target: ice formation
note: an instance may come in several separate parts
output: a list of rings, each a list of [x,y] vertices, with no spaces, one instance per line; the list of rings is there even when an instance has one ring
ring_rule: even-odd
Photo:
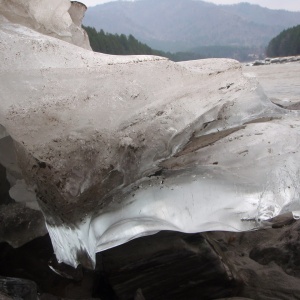
[[[96,252],[124,243],[134,238],[163,230],[194,232],[213,230],[243,231],[263,227],[266,220],[288,211],[300,210],[299,193],[299,112],[282,109],[270,102],[255,78],[243,76],[240,63],[232,60],[214,59],[175,63],[163,58],[151,56],[113,56],[95,53],[73,45],[68,1],[41,1],[38,7],[35,0],[26,1],[26,9],[20,5],[21,0],[1,0],[0,50],[1,68],[0,136],[4,138],[8,133],[13,141],[19,168],[27,185],[36,190],[39,205],[43,212],[58,260],[75,266],[79,263],[94,267]],[[46,2],[55,13],[51,19],[43,14]],[[67,42],[57,39],[57,35],[68,37]],[[62,16],[61,23],[56,16]]]

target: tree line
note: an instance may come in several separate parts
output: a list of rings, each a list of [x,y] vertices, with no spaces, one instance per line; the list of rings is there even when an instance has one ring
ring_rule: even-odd
[[[93,51],[98,52],[109,54],[122,55],[143,54],[156,55],[161,55],[161,53],[152,49],[147,45],[140,42],[135,38],[131,35],[127,36],[123,34],[120,35],[116,34],[106,33],[102,30],[98,31],[92,27],[83,27],[86,31],[89,37],[90,43]]]
[[[91,48],[92,46],[93,51],[98,52],[109,54],[118,55],[154,55],[159,56],[166,57],[174,61],[179,61],[204,58],[199,54],[187,52],[179,52],[175,53],[165,52],[153,49],[147,45],[139,41],[132,35],[127,36],[124,34],[116,34],[106,33],[102,30],[98,31],[92,27],[87,27],[83,26],[87,33],[89,37]]]
[[[249,61],[254,59],[248,56],[251,53],[263,52],[263,50],[252,47],[224,46],[206,46],[195,48],[190,51],[172,53],[170,52],[165,52],[153,49],[147,45],[139,41],[132,35],[127,36],[124,34],[117,34],[107,33],[102,30],[98,31],[92,27],[83,27],[86,31],[89,37],[90,43],[93,51],[103,53],[117,55],[153,55],[166,57],[175,62],[179,61],[196,60],[196,59],[224,57],[236,59],[240,61]]]
[[[281,33],[271,40],[266,50],[266,55],[270,57],[290,56],[299,55],[300,55],[300,25],[284,30]]]

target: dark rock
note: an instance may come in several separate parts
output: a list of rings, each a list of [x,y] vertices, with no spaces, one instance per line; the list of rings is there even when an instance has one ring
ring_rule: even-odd
[[[188,234],[173,232],[161,232],[155,235],[137,239],[123,245],[97,254],[97,269],[92,271],[79,267],[76,271],[53,261],[53,251],[49,236],[39,238],[15,250],[8,243],[0,243],[0,276],[24,278],[34,281],[37,285],[40,300],[86,299],[119,300],[127,299],[134,300],[149,300],[153,299],[176,300],[200,300],[295,300],[300,299],[300,221],[295,221],[290,213],[270,220],[265,224],[270,227],[264,230],[240,233],[224,232],[212,232],[200,234]],[[1,288],[0,293],[0,299],[10,299],[11,295]],[[50,258],[52,266],[67,278],[62,277],[51,271],[48,265]]]
[[[299,271],[300,263],[300,254],[299,256],[300,244],[299,236],[300,230],[300,221],[290,224],[288,216],[282,219],[272,220],[273,223],[279,222],[280,226],[258,231],[240,233],[220,232],[215,232],[204,234],[210,242],[234,275],[242,282],[243,288],[238,292],[237,296],[254,299],[271,300],[289,300],[300,299],[300,275]]]
[[[10,174],[9,177],[11,177],[10,182],[14,177],[13,181],[21,179],[21,172],[17,166],[17,165],[13,140],[8,135],[0,140],[0,161],[4,165],[0,164],[0,218],[1,222],[0,233],[0,242],[8,242],[14,247],[19,247],[33,239],[46,234],[47,232],[44,219],[42,212],[29,208],[23,203],[16,203],[16,201],[11,198],[9,192],[11,187],[6,175]],[[25,196],[21,194],[23,198]]]
[[[0,218],[1,222],[0,231],[0,242],[6,242],[10,243],[14,247],[19,247],[31,240],[44,235],[47,233],[44,218],[41,212],[29,208],[22,204],[18,203],[12,203],[5,205],[0,205]]]
[[[0,231],[0,242],[6,242],[10,243],[14,247],[19,247],[31,240],[32,240],[40,236],[46,235],[47,231],[43,215],[41,211],[34,210],[27,207],[23,204],[15,202],[9,195],[10,185],[8,181],[5,167],[0,164],[0,218],[1,222]]]
[[[73,299],[69,298],[63,298],[54,296],[50,294],[43,294],[39,296],[38,300],[74,300],[74,297]],[[80,299],[83,300],[102,300],[99,298],[83,298],[85,299]],[[1,297],[0,299],[2,300]]]
[[[3,300],[14,300],[14,299],[5,294],[1,292],[0,293],[0,299]]]
[[[202,300],[231,296],[236,294],[237,288],[237,283],[234,279],[229,269],[225,267],[222,261],[206,241],[201,234],[186,234],[174,232],[161,232],[156,235],[140,238],[118,247],[105,251],[101,254],[102,258],[102,266],[107,278],[115,293],[118,299],[133,299],[133,297],[141,297],[135,299],[144,299],[148,300],[155,299],[173,300],[180,299],[199,299],[200,294]],[[135,292],[140,289],[140,296]]]
[[[144,297],[141,289],[138,289],[135,295],[134,300],[145,300],[145,298]]]
[[[262,265],[268,265],[272,262],[281,267],[284,272],[289,275],[295,277],[300,278],[300,222],[296,222],[294,225],[289,228],[284,228],[283,232],[278,236],[263,243],[254,247],[249,254],[250,258]]]
[[[256,60],[255,62],[254,60],[253,66],[258,66],[266,64],[265,63],[265,61],[261,60]]]
[[[229,298],[215,299],[216,300],[253,300],[253,299],[241,297],[231,297],[233,298]]]
[[[39,300],[61,300],[61,298],[59,297],[54,296],[50,294],[45,293],[39,296]]]
[[[74,279],[63,278],[51,270],[48,265],[49,261],[53,256],[53,250],[49,236],[48,235],[38,238],[16,249],[12,248],[8,243],[0,243],[0,276],[7,277],[15,277],[22,278],[34,281],[37,285],[38,291],[41,295],[45,294],[43,299],[52,299],[48,297],[57,297],[57,299],[91,299],[92,297],[99,298],[98,296],[94,294],[97,289],[102,287],[102,282],[98,271],[94,271],[82,270],[82,278],[78,277]],[[72,275],[76,274],[76,270],[73,270]]]
[[[36,300],[37,298],[37,288],[36,284],[32,281],[23,279],[16,278],[0,277],[0,292],[9,297],[11,297],[14,299],[21,300]]]
[[[10,198],[9,194],[10,185],[9,182],[7,180],[5,167],[0,164],[0,205],[12,203],[16,202]]]

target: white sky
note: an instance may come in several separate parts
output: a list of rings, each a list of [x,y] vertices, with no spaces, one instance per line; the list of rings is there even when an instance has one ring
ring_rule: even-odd
[[[266,7],[273,9],[283,9],[296,11],[300,11],[300,0],[206,0],[206,2],[211,2],[217,4],[232,4],[242,2],[246,2],[254,4],[257,4],[261,6]],[[113,1],[114,0],[78,0],[81,2],[87,5],[88,6],[93,6],[95,5]]]

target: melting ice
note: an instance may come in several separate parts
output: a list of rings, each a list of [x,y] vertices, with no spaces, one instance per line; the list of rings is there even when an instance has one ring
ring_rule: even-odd
[[[211,230],[243,231],[261,228],[265,225],[265,221],[282,213],[299,211],[299,112],[280,108],[270,101],[254,78],[243,76],[239,62],[225,59],[215,59],[178,63],[154,56],[113,56],[100,54],[78,47],[80,40],[87,49],[85,36],[73,38],[76,25],[72,20],[69,0],[64,2],[53,11],[53,19],[43,17],[42,11],[45,1],[40,2],[41,6],[35,7],[32,0],[25,5],[22,1],[1,1],[0,36],[0,57],[3,65],[0,71],[0,125],[2,141],[9,135],[13,142],[19,168],[22,172],[21,184],[36,189],[38,203],[43,212],[58,260],[76,266],[79,262],[93,268],[95,262],[95,253],[126,242],[134,238],[164,230],[173,230],[185,232],[199,232]],[[63,16],[64,24],[56,23]]]

